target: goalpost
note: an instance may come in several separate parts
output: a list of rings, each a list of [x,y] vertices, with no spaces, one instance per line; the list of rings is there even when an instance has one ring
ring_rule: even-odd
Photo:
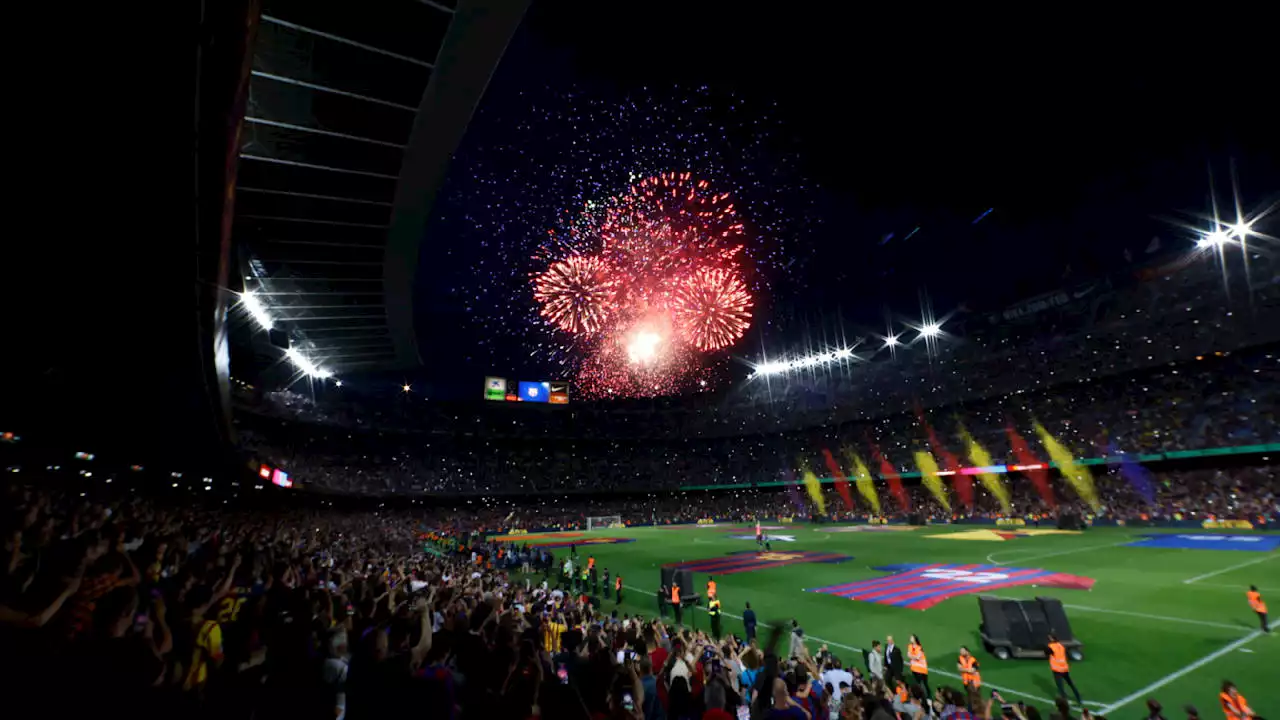
[[[623,523],[620,515],[613,515],[609,516],[593,516],[587,518],[587,531],[604,528],[621,528],[626,526]]]

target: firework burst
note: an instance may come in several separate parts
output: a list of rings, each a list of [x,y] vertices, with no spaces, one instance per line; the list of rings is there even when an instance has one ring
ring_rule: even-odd
[[[672,296],[672,313],[686,339],[703,352],[712,352],[726,348],[741,339],[750,325],[753,298],[740,274],[728,268],[701,268],[678,285]]]
[[[555,263],[534,281],[534,297],[541,305],[541,315],[564,332],[592,334],[600,331],[608,320],[619,283],[612,275],[610,266],[598,256],[572,256]]]
[[[534,298],[541,306],[540,315],[558,331],[575,337],[586,356],[577,373],[579,389],[589,395],[653,395],[674,392],[702,379],[698,370],[716,353],[739,341],[750,326],[753,300],[745,275],[742,239],[744,228],[727,193],[714,193],[707,182],[695,180],[690,173],[666,173],[635,182],[626,193],[586,212],[587,217],[571,223],[563,238],[553,234],[545,255],[568,251],[566,259],[553,260],[547,270],[534,278]]]

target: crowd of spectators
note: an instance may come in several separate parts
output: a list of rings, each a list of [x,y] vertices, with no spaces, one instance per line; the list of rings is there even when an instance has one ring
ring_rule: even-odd
[[[246,411],[236,414],[243,448],[264,462],[289,469],[297,480],[328,492],[374,494],[600,491],[618,488],[664,490],[693,485],[747,485],[780,480],[800,462],[823,468],[822,448],[841,458],[847,447],[869,460],[874,447],[900,472],[915,471],[914,451],[929,449],[926,421],[956,456],[964,458],[963,428],[998,461],[1013,460],[1008,428],[1013,427],[1041,460],[1047,457],[1033,428],[1037,420],[1077,457],[1098,457],[1280,442],[1280,356],[1271,347],[1217,356],[1203,356],[1179,364],[946,407],[798,431],[711,438],[670,438],[655,430],[655,437],[592,438],[595,414],[575,418],[575,408],[487,407],[470,410],[483,424],[468,432],[360,430],[279,418]],[[540,435],[544,418],[563,414],[583,429],[582,437]]]
[[[124,702],[133,718],[331,718],[357,720],[413,715],[435,718],[533,718],[827,720],[1037,719],[1043,711],[994,694],[982,698],[953,686],[928,690],[859,668],[864,658],[841,657],[805,641],[796,621],[773,622],[773,635],[731,633],[717,638],[582,596],[557,581],[558,551],[487,540],[471,530],[509,528],[516,522],[545,526],[567,518],[533,508],[518,517],[492,508],[463,514],[446,508],[400,511],[228,511],[193,502],[171,505],[132,495],[92,497],[13,483],[6,487],[5,580],[0,598],[0,671],[13,688],[5,707],[19,717],[88,717]],[[778,498],[703,501],[697,509],[705,513],[762,515],[786,510]],[[633,521],[647,509],[679,521],[688,499],[628,507],[585,506],[572,511],[617,511]],[[1063,699],[1056,717],[1076,718]]]
[[[827,521],[864,521],[870,518],[900,519],[915,513],[934,522],[978,521],[1009,517],[1052,518],[1065,511],[1096,521],[1153,522],[1181,520],[1201,522],[1207,519],[1242,519],[1280,523],[1280,464],[1254,467],[1156,472],[1150,477],[1152,501],[1117,471],[1095,474],[1095,484],[1101,505],[1096,511],[1060,479],[1051,480],[1052,502],[1041,495],[1029,481],[1011,483],[1011,510],[1005,513],[994,496],[975,483],[973,507],[966,507],[949,488],[951,509],[944,509],[930,492],[920,484],[906,485],[910,513],[879,487],[880,511],[875,512],[854,492],[856,508],[850,511],[832,484],[824,486],[824,510],[821,514],[805,492],[778,488],[686,492],[612,498],[563,496],[551,496],[534,505],[523,498],[488,497],[465,504],[440,506],[445,517],[465,517],[463,528],[585,529],[588,518],[618,516],[628,525],[693,523],[700,520],[745,521],[758,517],[789,518],[798,521],[819,517]]]

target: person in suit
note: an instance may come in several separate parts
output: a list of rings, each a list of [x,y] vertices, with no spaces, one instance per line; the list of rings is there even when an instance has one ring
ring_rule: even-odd
[[[745,636],[748,642],[756,638],[757,617],[751,607],[749,602],[747,602],[742,616],[742,620],[744,628]]]
[[[903,676],[904,664],[902,651],[895,643],[892,635],[886,637],[885,659],[884,666],[887,681],[892,680],[901,680]]]

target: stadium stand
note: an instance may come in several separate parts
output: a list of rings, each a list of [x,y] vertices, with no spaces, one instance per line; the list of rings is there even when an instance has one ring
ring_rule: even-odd
[[[553,413],[525,413],[515,426],[508,408],[471,413],[475,429],[465,434],[445,432],[414,433],[349,429],[313,424],[310,413],[293,416],[304,421],[283,423],[248,411],[237,416],[244,448],[266,462],[291,469],[297,478],[329,492],[382,494],[436,492],[467,493],[607,490],[612,488],[667,489],[690,485],[747,485],[778,480],[797,456],[815,455],[818,449],[875,443],[901,472],[912,471],[912,452],[926,440],[913,413],[786,433],[698,439],[576,437],[566,431],[575,426],[598,427],[595,413],[584,413],[570,426],[555,417],[556,431],[542,434],[538,423]],[[1005,423],[1014,423],[1042,458],[1044,453],[1030,429],[1034,418],[1081,458],[1126,452],[1138,454],[1280,442],[1275,410],[1280,394],[1275,353],[1268,347],[1108,377],[937,409],[931,413],[946,443],[959,447],[950,434],[961,424],[998,459],[1011,457]],[[276,395],[270,406],[275,411],[309,406],[297,399]],[[651,420],[656,427],[664,424],[660,415]]]

